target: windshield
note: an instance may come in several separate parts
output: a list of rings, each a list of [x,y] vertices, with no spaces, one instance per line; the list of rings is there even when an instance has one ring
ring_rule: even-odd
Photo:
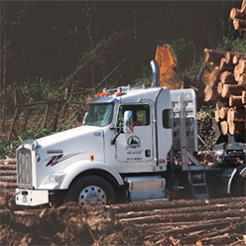
[[[113,111],[113,105],[112,103],[108,104],[108,103],[106,104],[90,104],[88,110],[88,114],[86,118],[85,119],[84,125],[97,126],[105,126],[111,123],[112,119]]]

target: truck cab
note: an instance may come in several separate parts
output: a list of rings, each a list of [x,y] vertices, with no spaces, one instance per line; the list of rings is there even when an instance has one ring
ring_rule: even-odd
[[[234,171],[233,167],[225,168],[211,168],[201,165],[193,154],[198,151],[197,142],[196,109],[196,96],[193,89],[170,90],[164,87],[155,86],[147,88],[143,85],[133,87],[123,86],[113,89],[106,89],[102,92],[97,94],[87,102],[88,109],[85,115],[82,126],[35,140],[26,139],[16,151],[17,165],[17,187],[15,200],[17,205],[34,206],[51,203],[70,201],[75,201],[82,205],[100,205],[121,202],[131,202],[161,199],[165,200],[169,199],[168,190],[179,186],[183,192],[189,194],[194,198],[204,198],[209,196],[209,188],[216,185],[220,183],[224,193],[230,193],[232,178],[239,170]],[[240,173],[246,174],[245,163],[240,169]],[[209,187],[207,173],[212,177]],[[199,188],[197,192],[195,187]]]

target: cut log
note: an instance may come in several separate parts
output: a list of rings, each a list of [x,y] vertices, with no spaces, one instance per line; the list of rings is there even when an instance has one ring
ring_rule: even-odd
[[[243,109],[238,109],[230,108],[227,113],[227,120],[228,124],[230,122],[245,122],[246,115],[245,114],[245,110]]]
[[[246,105],[246,91],[243,91],[242,94],[242,104],[245,105]]]
[[[210,212],[212,211],[206,212],[200,211],[189,213],[184,213],[178,214],[180,213],[174,213],[170,214],[170,213],[163,214],[163,216],[157,215],[152,215],[140,217],[121,219],[119,220],[121,224],[132,223],[146,223],[165,222],[175,221],[173,222],[184,221],[191,221],[191,220],[195,221],[200,220],[204,220],[205,217],[208,221],[208,219],[223,218],[223,216],[228,217],[237,217],[241,215],[241,211],[239,210],[231,210],[227,211],[220,212],[222,211]]]
[[[217,100],[216,105],[216,109],[220,109],[224,107],[228,107],[229,105],[229,104],[228,100],[224,98],[221,98]]]
[[[233,106],[237,107],[241,107],[243,103],[242,102],[242,95],[238,96],[232,95],[230,95],[229,100],[229,106],[231,107],[235,107]]]
[[[220,122],[219,111],[217,108],[214,113],[214,118],[216,122]]]
[[[220,78],[220,72],[218,66],[214,68],[210,74],[208,78],[207,85],[209,85],[211,87],[215,85],[219,82]]]
[[[246,88],[245,87],[232,84],[223,84],[221,96],[224,98],[229,98],[230,95],[242,95],[242,91]]]
[[[233,64],[232,60],[233,62],[233,54],[231,52],[227,52],[226,51],[225,56],[224,58],[226,63],[229,64]]]
[[[226,52],[222,51],[217,51],[205,48],[204,51],[205,62],[209,63],[213,63],[214,66],[218,66],[220,62],[220,59],[224,57]]]
[[[222,120],[226,120],[227,118],[227,114],[229,110],[229,108],[227,107],[222,107],[219,111],[219,118]]]
[[[238,64],[238,62],[241,58],[246,59],[246,54],[244,53],[236,53],[235,55],[234,53],[232,60],[233,64],[236,64],[234,65]]]
[[[246,31],[246,20],[240,19],[234,19],[233,21],[233,25],[235,30],[239,30]]]
[[[229,134],[228,133],[228,125],[227,121],[222,121],[220,124],[222,134],[225,135]]]
[[[241,9],[233,8],[232,8],[230,12],[230,17],[232,20],[235,19],[245,19],[246,17],[246,15],[245,14],[241,12]]]
[[[241,86],[246,86],[246,75],[244,72],[242,75],[241,73],[239,80],[238,81],[238,85]]]
[[[226,63],[229,64],[237,64],[233,62],[234,55],[235,56],[240,56],[240,57],[244,55],[245,55],[245,53],[235,52],[229,52],[229,51],[225,53],[225,57],[224,58]]]
[[[243,0],[242,2],[241,9],[240,9],[242,13],[246,13],[246,0]]]
[[[238,68],[240,75],[244,73],[246,73],[246,59],[241,58],[238,63]]]
[[[220,81],[224,84],[236,84],[237,82],[234,77],[233,73],[229,71],[224,71],[220,76]]]
[[[219,82],[217,88],[218,95],[219,94],[223,93],[222,92],[223,84],[222,82]]]
[[[231,135],[242,134],[242,137],[244,137],[245,133],[245,122],[235,122],[232,121],[228,122],[228,130]]]
[[[216,99],[216,95],[215,97],[211,86],[207,85],[204,90],[204,101],[208,102],[209,101],[214,100]]]
[[[231,71],[233,70],[235,65],[232,63],[227,63],[225,59],[226,58],[222,58],[221,57],[220,62],[218,67],[221,73],[222,72],[227,70]]]
[[[220,96],[217,91],[217,86],[210,87],[212,86],[207,85],[204,90],[204,101],[213,101],[218,99],[219,97],[220,99]]]
[[[239,70],[239,64],[237,64],[234,68],[233,72],[234,78],[237,82],[238,82],[241,75],[241,74]]]

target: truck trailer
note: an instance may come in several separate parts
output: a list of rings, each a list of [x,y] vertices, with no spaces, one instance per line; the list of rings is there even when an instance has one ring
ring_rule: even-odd
[[[154,59],[151,63],[153,75],[153,86],[146,88],[144,84],[137,86],[122,86],[110,89],[105,89],[87,101],[88,109],[84,117],[82,126],[44,137],[35,140],[31,139],[24,140],[16,150],[17,168],[17,186],[15,200],[17,205],[30,206],[36,206],[44,204],[53,204],[57,205],[65,202],[74,201],[82,205],[99,205],[145,201],[180,199],[199,199],[235,196],[245,196],[246,190],[246,143],[236,142],[234,137],[228,135],[226,143],[217,142],[213,151],[213,161],[205,165],[198,160],[197,111],[196,92],[192,89],[176,89],[172,90],[159,86],[159,67]]]

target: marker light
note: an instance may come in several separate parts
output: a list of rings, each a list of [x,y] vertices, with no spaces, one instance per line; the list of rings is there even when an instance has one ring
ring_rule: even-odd
[[[94,159],[94,155],[90,155],[89,157],[90,161],[93,161]]]
[[[103,92],[95,94],[95,97],[107,97],[109,94],[109,92]]]
[[[121,92],[119,91],[118,90],[115,94],[116,98],[118,96],[121,96]]]

